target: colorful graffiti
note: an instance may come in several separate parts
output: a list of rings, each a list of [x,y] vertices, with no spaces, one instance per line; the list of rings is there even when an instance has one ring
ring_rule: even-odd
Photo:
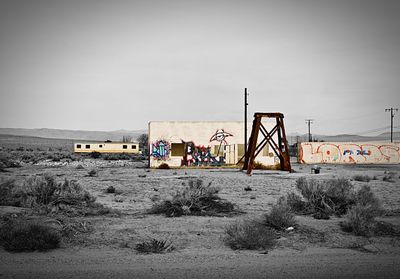
[[[396,163],[400,163],[400,143],[345,143],[307,142],[300,145],[299,160],[300,163],[344,163],[375,164],[384,163],[389,164]]]
[[[157,160],[166,160],[168,157],[169,159],[170,149],[170,144],[168,141],[162,140],[158,140],[152,143],[151,154],[152,157]]]
[[[192,142],[185,142],[185,154],[181,162],[181,166],[220,166],[225,164],[225,160],[224,156],[218,156],[212,155],[211,148],[210,146],[204,147],[206,146],[197,146]]]

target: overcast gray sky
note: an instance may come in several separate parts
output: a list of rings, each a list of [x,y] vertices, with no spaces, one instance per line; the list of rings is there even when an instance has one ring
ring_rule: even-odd
[[[312,129],[313,133],[328,134],[362,132],[390,125],[390,116],[383,109],[400,106],[400,0],[354,0],[200,1],[149,0],[141,1],[88,1],[0,0],[0,127],[49,128],[99,130],[136,129],[147,128],[148,121],[165,120],[185,120],[226,121],[243,119],[243,91],[246,86],[249,91],[249,117],[256,111],[284,113],[287,133],[306,133],[305,118],[315,119]],[[400,121],[400,112],[394,119],[397,126]]]

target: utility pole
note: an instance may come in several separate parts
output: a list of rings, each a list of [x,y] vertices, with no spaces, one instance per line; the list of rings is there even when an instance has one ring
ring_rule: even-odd
[[[247,96],[248,98],[247,88],[245,88],[244,95],[244,152],[246,155],[247,149],[247,109],[248,103]]]
[[[305,120],[308,125],[308,141],[311,142],[312,140],[311,134],[310,131],[310,126],[313,122],[312,123],[313,119],[307,119]]]
[[[385,112],[389,112],[390,110],[391,116],[391,129],[390,134],[391,142],[393,142],[393,125],[394,111],[396,111],[397,113],[398,109],[399,108],[392,108],[388,109],[385,109]]]

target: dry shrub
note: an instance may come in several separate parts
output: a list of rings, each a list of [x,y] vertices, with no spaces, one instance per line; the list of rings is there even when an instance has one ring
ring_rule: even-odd
[[[367,175],[357,175],[353,176],[353,179],[356,181],[364,182],[368,182],[372,179]]]
[[[352,184],[347,180],[342,178],[319,181],[312,179],[308,180],[305,178],[299,178],[296,182],[296,188],[301,193],[302,197],[292,193],[287,196],[288,203],[295,212],[306,214],[316,214],[316,218],[325,218],[330,215],[335,214],[339,216],[346,213],[347,209],[354,203],[354,199],[352,198],[353,188]]]
[[[109,193],[115,193],[116,191],[115,187],[111,185],[112,186],[107,187],[106,191],[104,192]]]
[[[197,179],[195,180],[189,180],[187,185],[183,191],[179,192],[169,201],[169,200],[154,204],[152,208],[149,211],[150,214],[164,214],[168,217],[176,217],[184,215],[203,215],[214,216],[225,215],[235,213],[235,206],[230,202],[222,200],[217,194],[219,189],[211,186],[211,181],[206,187],[201,179]]]
[[[1,152],[0,155],[0,165],[2,169],[8,168],[12,168],[21,167],[21,164],[17,161],[14,160],[10,154],[3,152]]]
[[[82,241],[82,236],[92,233],[94,229],[92,225],[89,221],[81,220],[73,220],[65,219],[60,221],[59,221],[61,225],[60,233],[63,238],[66,242],[70,242]]]
[[[61,240],[60,234],[54,229],[48,226],[39,223],[22,221],[10,221],[1,227],[0,232],[0,241],[2,246],[8,251],[20,252],[25,251],[33,251],[37,250],[42,251],[58,248]]]
[[[0,183],[0,205],[10,206],[14,206],[18,204],[17,203],[14,198],[13,194],[13,190],[15,186],[15,181],[11,179],[10,179]]]
[[[32,176],[25,180],[22,186],[18,187],[10,182],[1,185],[0,189],[4,190],[8,194],[5,202],[9,205],[34,208],[45,214],[62,212],[68,215],[99,215],[111,213],[111,210],[95,202],[95,198],[87,191],[82,188],[76,181],[66,179],[62,182],[57,182],[55,178],[49,174]]]
[[[93,177],[97,176],[97,171],[94,169],[93,169],[89,171],[88,174],[89,177]]]
[[[127,153],[111,153],[107,154],[103,154],[103,159],[106,160],[112,161],[117,160],[130,160],[134,158],[134,156]]]
[[[94,152],[89,153],[89,156],[92,158],[96,159],[101,158],[102,154],[96,151],[92,151]]]
[[[159,165],[158,168],[159,169],[170,169],[169,165],[167,163],[163,163]]]
[[[264,222],[266,226],[273,228],[280,231],[284,231],[287,228],[295,225],[294,215],[291,210],[290,206],[289,206],[284,198],[282,198],[278,200],[277,204],[274,205],[269,213],[264,215]]]
[[[81,170],[86,169],[80,164],[76,166],[77,171],[78,170]]]
[[[341,226],[343,230],[348,232],[352,232],[356,235],[365,236],[369,236],[373,229],[374,223],[374,219],[376,216],[370,207],[358,204],[349,210],[345,216],[346,220],[341,223]]]
[[[243,221],[238,221],[226,227],[225,230],[226,235],[224,239],[225,244],[231,248],[235,250],[244,250],[242,249],[255,250],[268,249],[272,248],[275,244],[277,236],[275,230],[255,220],[247,220]]]
[[[137,244],[136,243],[135,250],[141,253],[147,253],[145,254],[152,253],[164,253],[173,251],[175,249],[171,242],[166,241],[168,240],[164,240],[150,239],[152,240],[142,242]]]
[[[387,174],[389,175],[385,175],[382,179],[383,181],[388,182],[394,183],[396,181],[393,179],[393,175],[391,174]]]
[[[353,232],[355,235],[368,236],[374,233],[376,229],[377,223],[375,220],[375,218],[383,213],[380,202],[375,196],[371,190],[369,186],[363,186],[360,190],[355,193],[354,196],[355,205],[350,208],[345,216],[345,220],[341,224],[342,229],[349,232]]]

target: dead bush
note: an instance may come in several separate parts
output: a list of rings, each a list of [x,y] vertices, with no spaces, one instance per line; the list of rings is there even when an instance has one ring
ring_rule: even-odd
[[[230,225],[225,228],[225,235],[224,241],[226,245],[235,250],[241,250],[245,249],[252,250],[263,250],[272,248],[275,244],[277,236],[275,230],[255,220],[246,220],[244,221],[238,221]]]
[[[137,252],[142,253],[147,253],[145,254],[152,253],[164,253],[173,251],[175,249],[173,245],[169,241],[165,240],[151,239],[152,240],[142,242],[137,244],[136,243],[135,249]]]
[[[364,186],[359,190],[353,194],[355,205],[350,208],[345,216],[345,220],[341,224],[342,229],[345,231],[352,232],[356,235],[367,236],[373,234],[376,229],[377,223],[375,220],[376,217],[382,215],[383,211],[380,203],[371,190],[369,186]]]
[[[351,208],[347,213],[345,217],[345,221],[341,222],[341,226],[343,230],[348,232],[352,232],[356,235],[363,236],[369,236],[373,230],[374,224],[374,219],[376,216],[369,206],[365,206],[358,204]]]
[[[163,214],[169,217],[176,217],[184,215],[201,215],[216,216],[236,213],[235,206],[230,202],[222,200],[217,194],[219,189],[211,186],[211,181],[206,187],[202,179],[198,179],[196,180],[190,180],[184,190],[178,193],[170,200],[164,201],[154,204],[152,208],[149,211],[150,214]]]
[[[107,187],[106,192],[107,193],[115,193],[116,191],[115,187],[111,185],[112,186]]]
[[[93,177],[97,176],[97,171],[94,169],[93,169],[89,171],[88,174],[89,177]]]
[[[273,228],[277,230],[283,231],[289,227],[294,226],[295,224],[294,215],[291,210],[290,206],[289,206],[284,198],[282,198],[278,200],[278,201],[274,206],[273,204],[271,211],[267,214],[264,215],[264,222],[266,226]]]
[[[353,176],[353,179],[356,181],[364,182],[368,182],[372,179],[367,175],[357,175]]]
[[[159,165],[158,168],[159,169],[170,169],[169,165],[167,163],[163,163]]]
[[[17,161],[13,159],[12,158],[10,154],[3,152],[1,152],[0,155],[0,164],[2,167],[2,169],[8,168],[12,168],[21,167],[21,164]]]
[[[102,205],[95,202],[95,198],[80,186],[76,181],[66,179],[62,182],[57,182],[55,178],[49,174],[32,176],[25,180],[22,186],[16,188],[13,183],[1,184],[0,190],[5,192],[7,197],[1,200],[9,205],[34,208],[40,213],[48,214],[49,213],[61,213],[74,216],[79,215],[101,215],[111,213],[112,211]]]
[[[17,221],[13,220],[8,222],[0,228],[0,242],[3,247],[8,251],[18,252],[27,251],[33,251],[37,250],[42,251],[58,248],[61,240],[60,234],[54,229],[48,226],[39,223],[22,221]]]
[[[96,159],[101,158],[102,154],[96,151],[92,151],[94,152],[89,153],[89,156],[94,159]]]
[[[298,213],[307,214],[316,214],[317,217],[322,216],[322,218],[334,214],[339,216],[346,213],[347,209],[355,203],[352,197],[353,187],[350,181],[341,178],[319,181],[312,179],[308,180],[305,178],[299,178],[296,182],[296,188],[301,194],[303,198],[300,197],[295,194],[289,194],[287,198],[289,207],[291,205],[292,210]]]
[[[104,160],[111,160],[109,161],[118,160],[130,160],[134,158],[134,156],[127,153],[110,153],[108,154],[104,154],[103,157]]]
[[[0,184],[0,205],[9,206],[13,206],[17,205],[17,203],[14,198],[13,194],[13,190],[15,186],[15,181],[11,179],[7,179],[9,180],[4,181],[1,183]]]

